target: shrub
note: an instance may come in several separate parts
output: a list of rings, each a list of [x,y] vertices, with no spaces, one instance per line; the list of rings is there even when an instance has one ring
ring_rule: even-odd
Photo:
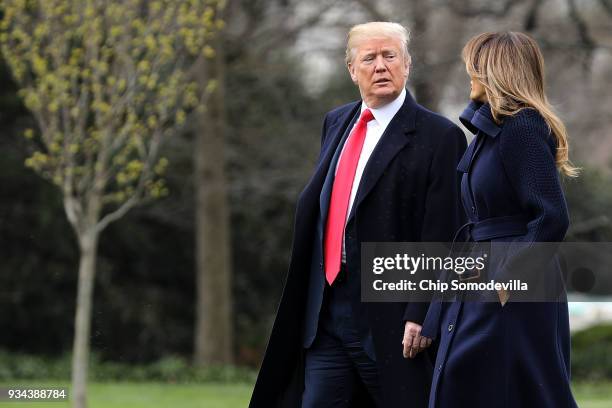
[[[572,353],[571,357],[572,365],[572,375],[574,379],[587,380],[608,380],[612,379],[612,324],[602,324],[574,333],[572,337]]]
[[[167,356],[155,362],[148,364],[130,364],[112,361],[101,361],[96,354],[93,354],[90,363],[90,377],[91,381],[105,382],[124,381],[137,382],[152,381],[157,382],[188,383],[223,382],[227,383],[246,382],[252,383],[255,379],[255,373],[252,369],[234,366],[218,366],[196,367],[192,365],[184,358],[177,356]],[[46,357],[7,352],[0,350],[0,382],[19,380],[37,380],[70,381],[71,359],[70,355],[65,355],[59,358]]]

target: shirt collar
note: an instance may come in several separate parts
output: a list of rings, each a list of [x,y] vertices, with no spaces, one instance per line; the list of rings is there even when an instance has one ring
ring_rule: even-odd
[[[472,101],[469,104],[460,116],[460,120],[467,129],[474,134],[478,133],[479,130],[492,137],[496,137],[501,131],[501,127],[494,120],[491,110],[490,105],[487,103]]]
[[[405,100],[406,96],[406,90],[404,87],[398,97],[391,102],[381,107],[377,108],[369,108],[371,111],[375,119],[382,128],[386,128],[396,114],[402,106]],[[368,108],[366,104],[362,100],[361,108],[361,112]]]

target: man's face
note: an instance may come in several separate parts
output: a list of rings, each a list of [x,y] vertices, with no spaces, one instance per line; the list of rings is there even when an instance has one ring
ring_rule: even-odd
[[[402,49],[400,40],[392,37],[373,37],[362,39],[357,42],[352,61],[348,65],[349,72],[354,83],[358,85],[362,98],[368,107],[375,108],[383,106],[394,100],[401,92],[405,85],[409,72],[409,66]]]

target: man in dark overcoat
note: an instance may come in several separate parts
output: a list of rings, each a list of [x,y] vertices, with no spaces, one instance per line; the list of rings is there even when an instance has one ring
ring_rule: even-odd
[[[411,61],[408,49],[408,34],[405,28],[396,23],[374,22],[355,26],[349,32],[346,55],[347,66],[352,80],[359,88],[361,100],[337,108],[326,114],[323,124],[320,155],[313,175],[298,198],[289,271],[267,348],[250,403],[251,408],[289,407],[293,408],[358,407],[411,408],[426,407],[433,369],[429,353],[421,352],[429,345],[420,332],[428,305],[424,303],[371,303],[361,302],[361,242],[449,242],[461,222],[456,166],[466,147],[465,135],[455,124],[417,104],[406,88]]]

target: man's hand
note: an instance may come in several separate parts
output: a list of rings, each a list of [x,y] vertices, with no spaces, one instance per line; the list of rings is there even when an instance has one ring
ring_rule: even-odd
[[[418,353],[431,345],[432,341],[430,338],[424,337],[420,335],[422,327],[419,324],[408,321],[406,321],[403,339],[402,343],[403,345],[403,354],[404,358],[414,358]]]
[[[496,292],[498,292],[498,296],[502,307],[506,304],[509,298],[510,294],[509,292],[503,289],[500,289]]]

